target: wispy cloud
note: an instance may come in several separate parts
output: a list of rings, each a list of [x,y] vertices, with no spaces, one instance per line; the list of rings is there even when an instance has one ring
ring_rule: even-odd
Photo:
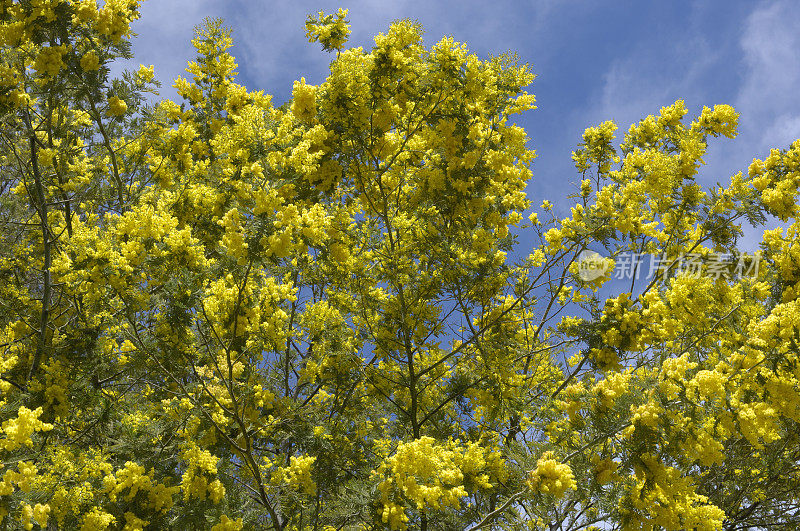
[[[116,65],[116,72],[123,68],[136,69],[139,64],[154,65],[157,79],[162,82],[161,97],[176,98],[176,92],[171,86],[176,76],[185,75],[186,62],[194,59],[195,53],[190,41],[194,34],[194,27],[201,23],[207,17],[218,17],[224,14],[224,3],[212,0],[151,0],[141,3],[141,18],[133,23],[132,28],[137,35],[133,40],[134,58],[130,61]]]
[[[792,141],[800,137],[800,51],[800,13],[795,2],[783,0],[760,4],[747,19],[741,41],[746,69],[744,80],[736,100],[737,109],[742,113],[741,134],[762,153],[772,147],[785,147]]]
[[[565,182],[564,175],[569,176],[568,181],[576,184],[580,178],[569,157],[586,128],[612,119],[619,127],[617,135],[620,139],[631,125],[680,99],[684,100],[691,113],[698,112],[708,101],[707,76],[721,61],[721,53],[705,35],[689,26],[676,25],[671,31],[638,33],[631,29],[615,36],[623,44],[599,42],[597,47],[609,51],[592,53],[593,65],[576,65],[570,68],[591,68],[594,76],[587,76],[587,83],[578,90],[573,90],[574,103],[570,105],[563,101],[556,101],[565,110],[563,125],[556,131],[557,138],[551,140],[543,147],[558,154],[558,159],[545,155],[539,163],[539,170],[560,178],[544,183],[547,195],[557,194],[556,188]],[[646,24],[648,18],[655,18],[657,14],[643,12],[631,15],[630,26]]]
[[[194,28],[206,17],[222,17],[234,33],[234,52],[243,81],[251,89],[263,90],[275,95],[277,101],[284,101],[290,94],[292,81],[304,75],[312,84],[323,80],[332,56],[306,41],[304,27],[306,15],[317,11],[336,12],[339,7],[348,7],[353,32],[348,45],[370,48],[374,34],[386,29],[392,21],[403,18],[419,20],[425,28],[425,40],[429,44],[448,34],[465,43],[481,55],[516,50],[522,51],[523,60],[532,59],[525,54],[536,51],[536,61],[541,61],[547,50],[545,43],[552,34],[547,22],[553,17],[565,13],[564,7],[581,3],[586,0],[533,0],[521,4],[512,0],[443,2],[424,0],[359,0],[343,2],[339,0],[290,1],[272,0],[149,0],[141,4],[142,18],[133,25],[138,36],[134,41],[135,59],[118,67],[135,68],[139,63],[155,65],[157,77],[164,83],[162,96],[175,98],[175,92],[170,86],[175,77],[184,74],[186,62],[195,56],[190,42]]]
[[[669,105],[682,98],[690,109],[700,108],[704,101],[702,82],[706,72],[719,59],[715,52],[701,36],[695,36],[691,39],[679,41],[668,57],[655,55],[651,49],[636,50],[628,56],[614,60],[604,77],[602,88],[596,96],[591,110],[580,114],[589,126],[612,118],[624,132],[630,124],[635,123],[650,114],[658,113],[662,106]]]
[[[613,118],[621,129],[679,98],[684,99],[691,112],[697,112],[703,104],[732,103],[740,114],[739,135],[735,140],[719,139],[713,141],[704,159],[707,163],[698,178],[705,185],[727,181],[730,175],[746,170],[753,157],[763,158],[771,147],[785,147],[800,136],[800,40],[800,14],[791,0],[775,0],[750,4],[730,3],[736,13],[725,20],[717,21],[718,13],[698,2],[693,4],[692,23],[671,32],[666,41],[641,42],[641,46],[611,59],[600,89],[594,90],[587,106],[576,108],[571,121],[577,129]],[[741,247],[748,250],[757,248],[762,229],[746,228]]]
[[[800,136],[800,38],[796,29],[800,26],[800,15],[794,2],[786,0],[759,3],[747,17],[739,43],[743,56],[743,79],[735,100],[736,109],[740,112],[739,135],[733,145],[727,146],[722,155],[727,162],[728,171],[745,170],[754,157],[763,159],[771,148],[784,148]],[[742,246],[754,251],[762,239],[763,228],[746,227]]]
[[[236,52],[241,64],[247,66],[241,70],[253,88],[262,88],[276,95],[276,100],[288,95],[293,80],[305,75],[310,82],[319,82],[325,77],[331,56],[323,53],[318,46],[309,45],[304,38],[304,23],[307,14],[322,10],[331,14],[344,5],[348,7],[352,33],[348,45],[371,48],[374,35],[385,30],[393,20],[408,18],[421,22],[425,30],[425,41],[430,44],[447,34],[467,44],[482,55],[524,48],[534,39],[530,36],[540,29],[557,4],[566,2],[562,0],[541,0],[532,2],[525,6],[525,16],[521,19],[518,14],[519,7],[507,0],[491,3],[480,0],[468,0],[456,3],[421,0],[360,0],[343,3],[338,0],[327,0],[316,2],[270,2],[266,0],[248,2],[232,2],[228,20],[235,29]]]

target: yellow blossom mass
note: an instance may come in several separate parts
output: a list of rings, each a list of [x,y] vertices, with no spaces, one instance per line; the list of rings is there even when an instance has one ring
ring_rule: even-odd
[[[532,68],[510,53],[482,58],[451,36],[428,42],[418,21],[395,20],[364,47],[348,48],[348,11],[309,14],[305,36],[331,54],[327,74],[314,85],[299,77],[286,103],[239,83],[231,30],[219,19],[205,19],[191,41],[196,53],[174,85],[178,98],[157,100],[158,78],[152,64],[112,80],[108,74],[128,59],[140,8],[138,0],[32,0],[0,3],[0,219],[0,526],[11,529],[144,530],[523,529],[794,529],[800,499],[797,447],[800,430],[800,264],[800,139],[770,151],[716,186],[707,186],[704,156],[738,133],[739,114],[727,104],[693,109],[680,99],[631,125],[608,120],[584,129],[572,155],[574,192],[566,199],[529,194],[536,154],[516,115],[536,109]],[[756,253],[739,252],[745,221],[766,226]],[[651,257],[650,279],[624,279],[633,257]]]

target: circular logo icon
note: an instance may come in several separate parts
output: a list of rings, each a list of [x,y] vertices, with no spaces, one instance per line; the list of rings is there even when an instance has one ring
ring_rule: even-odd
[[[607,270],[607,265],[601,255],[596,252],[586,249],[581,252],[578,257],[578,277],[585,282],[590,282],[599,278],[606,274]]]

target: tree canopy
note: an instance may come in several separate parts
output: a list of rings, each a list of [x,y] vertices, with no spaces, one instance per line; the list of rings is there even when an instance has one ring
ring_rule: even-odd
[[[481,59],[449,37],[427,47],[418,22],[400,20],[375,37],[372,49],[347,48],[347,11],[308,16],[307,37],[331,54],[329,75],[319,86],[296,80],[290,101],[277,107],[270,95],[237,84],[230,29],[209,18],[195,33],[196,58],[174,84],[182,101],[160,100],[152,66],[111,77],[112,62],[131,57],[131,23],[139,17],[137,0],[1,0],[0,9],[0,511],[3,529],[419,530],[506,529],[794,529],[800,514],[800,241],[797,234],[800,139],[711,188],[697,183],[711,139],[736,136],[738,115],[728,104],[705,108],[693,117],[681,100],[630,126],[618,141],[613,121],[587,129],[573,154],[578,182],[570,215],[560,219],[549,201],[525,196],[535,155],[513,114],[535,109],[530,68],[510,54]],[[646,282],[618,282],[614,275],[641,256],[659,257]],[[738,252],[743,223],[770,225],[755,256]]]

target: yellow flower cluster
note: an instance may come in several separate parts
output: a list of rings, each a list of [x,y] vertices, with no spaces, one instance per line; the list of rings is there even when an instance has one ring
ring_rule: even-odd
[[[390,523],[393,529],[405,529],[402,509],[396,502],[396,495],[401,494],[421,509],[438,510],[448,507],[459,508],[461,498],[468,495],[466,484],[467,479],[479,488],[487,489],[491,487],[489,471],[502,466],[488,449],[473,442],[465,446],[456,441],[441,445],[431,437],[424,436],[407,443],[403,442],[399,443],[395,453],[383,462],[376,473],[387,475],[378,487],[381,493],[383,506],[382,513],[384,522]]]
[[[244,219],[239,213],[237,208],[233,208],[226,213],[218,223],[221,226],[226,230],[221,241],[222,245],[233,258],[235,258],[240,265],[246,264],[247,260],[247,253],[248,245],[244,240],[241,221]]]
[[[611,144],[615,137],[615,132],[618,127],[613,121],[607,121],[596,127],[591,127],[586,129],[583,135],[583,140],[578,149],[572,153],[572,157],[577,169],[581,172],[586,172],[590,167],[592,163],[598,164],[600,173],[605,173],[609,171],[612,162],[620,162],[615,150]]]
[[[544,526],[558,497],[593,496],[583,515],[625,528],[716,529],[737,512],[735,480],[716,488],[719,477],[745,478],[754,485],[744,498],[771,503],[769,491],[794,492],[799,484],[791,448],[800,414],[800,245],[798,224],[764,234],[765,271],[757,280],[694,278],[662,271],[639,299],[597,293],[620,261],[584,253],[564,271],[562,266],[584,247],[607,249],[610,256],[661,251],[673,256],[729,251],[741,232],[736,219],[771,213],[786,221],[797,216],[800,185],[800,141],[751,165],[748,178],[733,176],[729,189],[702,190],[696,177],[710,137],[735,135],[738,117],[730,106],[707,108],[690,124],[682,99],[630,127],[618,147],[614,121],[586,129],[572,159],[582,175],[571,214],[559,221],[549,200],[527,218],[540,243],[520,267],[510,265],[533,157],[524,129],[510,122],[513,114],[535,107],[535,98],[523,90],[534,76],[510,54],[483,61],[451,37],[426,47],[419,24],[401,20],[376,37],[371,50],[343,50],[349,31],[345,11],[308,17],[306,36],[337,52],[327,79],[315,86],[296,80],[289,105],[273,108],[270,96],[238,86],[229,30],[212,20],[196,31],[197,58],[175,85],[185,103],[163,102],[141,120],[132,104],[155,85],[153,68],[142,66],[120,91],[93,73],[115,58],[138,10],[137,0],[35,0],[0,3],[1,101],[12,122],[18,105],[32,105],[33,132],[45,190],[53,256],[49,314],[38,291],[45,266],[40,226],[19,222],[0,270],[23,280],[0,284],[0,301],[10,317],[0,326],[1,449],[7,453],[0,483],[0,513],[24,527],[142,530],[167,524],[180,527],[213,503],[213,531],[239,530],[259,516],[247,505],[233,517],[220,515],[247,489],[266,496],[279,513],[273,527],[300,528],[308,514],[320,514],[320,529],[349,501],[331,493],[377,490],[381,495],[371,519],[402,530],[425,517],[432,527],[475,521],[511,499],[484,495],[497,484],[526,489],[531,528]],[[62,94],[34,101],[24,84],[33,71],[43,86],[53,77],[99,85],[91,112],[70,109]],[[7,198],[21,212],[32,211],[26,161]],[[72,45],[27,44],[63,24],[80,39]],[[39,317],[48,317],[45,355],[34,371],[31,354],[40,352]],[[94,108],[118,118],[104,134]],[[169,467],[148,469],[156,449],[167,456]],[[326,451],[341,458],[340,466],[320,471]],[[553,445],[534,465],[521,456],[541,453],[540,443]],[[220,473],[232,464],[236,481],[224,484]],[[770,466],[761,466],[751,449],[763,449]],[[13,149],[0,162],[14,170]],[[528,465],[506,467],[503,455]],[[103,440],[121,441],[108,455]]]
[[[86,71],[95,71],[99,69],[100,64],[100,60],[97,54],[94,50],[90,50],[81,57],[80,62],[81,68]]]
[[[44,410],[41,407],[31,410],[21,405],[17,413],[17,417],[9,419],[3,422],[2,427],[2,431],[5,437],[0,440],[0,446],[7,451],[13,451],[22,446],[32,446],[33,442],[31,437],[35,432],[42,431],[49,431],[53,429],[53,425],[39,420]]]
[[[142,531],[148,526],[149,522],[139,518],[133,513],[129,512],[124,513],[125,521],[125,525],[122,531]]]
[[[103,35],[109,38],[114,42],[119,42],[121,38],[130,35],[130,23],[139,18],[138,8],[139,0],[106,0],[102,9],[97,11],[96,20],[97,29]]]
[[[635,427],[638,424],[654,428],[658,426],[659,418],[663,412],[663,408],[655,402],[651,401],[638,406],[631,406],[631,421]]]
[[[126,102],[117,96],[113,96],[108,99],[108,114],[112,116],[119,117],[125,115],[128,109]]]
[[[47,528],[47,523],[49,519],[50,505],[38,503],[33,507],[26,503],[22,503],[21,506],[20,517],[20,521],[24,529],[29,530],[33,530],[33,520],[43,529]]]
[[[614,259],[609,257],[603,257],[595,252],[588,252],[581,255],[580,259],[572,263],[569,268],[570,273],[579,278],[582,283],[588,286],[595,292],[608,280],[616,265]],[[548,231],[549,237],[556,241],[556,235],[563,237],[566,232],[551,229],[553,232]]]
[[[42,365],[45,372],[44,392],[47,402],[52,408],[57,417],[62,417],[66,416],[68,410],[69,404],[68,392],[69,386],[68,372],[62,363],[58,360],[54,360],[48,363]]]
[[[103,488],[112,502],[116,502],[119,495],[127,491],[123,499],[127,502],[133,501],[139,493],[146,494],[146,500],[141,498],[140,506],[144,509],[149,509],[158,512],[165,513],[173,507],[174,503],[173,497],[181,488],[176,486],[169,487],[153,479],[153,470],[146,472],[144,467],[136,463],[129,461],[114,474],[109,473],[103,477]],[[135,515],[131,515],[131,526],[135,525]],[[130,519],[126,514],[126,520]]]
[[[125,497],[125,501],[131,501],[140,490],[148,490],[151,484],[151,480],[146,473],[144,467],[136,463],[128,461],[123,468],[117,471],[115,481],[116,484],[112,493],[112,500],[116,499],[116,494],[121,492],[126,489],[130,489],[128,493]]]
[[[714,136],[722,135],[729,138],[733,138],[737,135],[738,118],[739,116],[731,106],[726,104],[714,105],[713,110],[704,106],[700,117],[697,122],[699,126]]]
[[[146,65],[140,65],[140,66],[136,73],[137,79],[144,83],[149,83],[153,81],[155,74],[154,69],[154,65],[144,66]]]
[[[104,37],[109,39],[115,43],[119,42],[122,38],[130,35],[130,23],[139,18],[138,8],[140,0],[106,0],[100,8],[96,0],[75,0],[74,5],[73,25],[88,25]]]
[[[595,478],[599,485],[603,485],[620,479],[620,476],[616,473],[620,464],[619,462],[609,458],[601,458],[596,454],[592,456],[592,462],[595,467]]]
[[[404,531],[408,528],[407,524],[409,520],[408,516],[405,512],[403,506],[391,501],[385,501],[380,512],[382,522],[388,525],[390,529]]]
[[[572,470],[570,466],[556,460],[553,452],[546,452],[537,462],[537,467],[530,474],[528,480],[529,485],[536,491],[559,498],[568,490],[575,490],[577,488]]]
[[[693,392],[689,395],[693,398],[695,396],[703,400],[723,399],[726,395],[726,389],[727,379],[725,375],[715,370],[708,370],[704,369],[697,372],[689,383],[689,387]]]
[[[186,463],[187,469],[182,476],[181,485],[184,495],[184,500],[195,498],[202,500],[208,495],[216,504],[224,497],[225,488],[218,479],[209,482],[208,475],[216,475],[218,458],[214,457],[209,451],[201,448],[196,443],[191,442],[181,455],[182,460]]]
[[[326,51],[339,50],[343,47],[350,33],[350,27],[346,18],[348,10],[340,8],[335,17],[331,14],[326,15],[321,10],[316,18],[309,15],[305,25],[306,29],[306,36],[310,42],[320,42]]]
[[[60,46],[43,47],[40,51],[35,60],[34,67],[38,73],[46,78],[52,78],[56,76],[64,65],[62,57],[66,53],[66,49],[64,45]]]
[[[687,435],[680,445],[687,458],[697,461],[705,466],[720,465],[725,459],[723,442],[724,438],[716,435],[708,430],[701,427],[691,429],[692,433]]]
[[[108,513],[97,507],[94,507],[84,518],[79,531],[105,531],[116,522],[116,519],[113,515]]]
[[[620,501],[621,512],[631,519],[630,525],[640,529],[645,528],[651,529],[657,526],[665,530],[674,531],[693,529],[700,531],[720,531],[726,514],[721,509],[709,502],[707,497],[696,493],[696,489],[691,478],[681,476],[679,469],[663,465],[651,454],[643,454],[640,459],[641,464],[636,467],[636,478],[629,491],[628,498]]]
[[[223,515],[220,520],[220,522],[211,527],[211,531],[239,531],[243,529],[243,521],[241,517],[235,520],[231,520],[227,515]]]
[[[777,429],[778,418],[778,412],[775,408],[768,404],[763,402],[758,402],[742,403],[737,397],[731,400],[734,406],[737,406],[737,418],[741,432],[744,436],[754,448],[761,449],[764,447],[764,443],[768,443],[780,439],[781,435]]]
[[[611,372],[606,374],[604,378],[597,382],[592,390],[597,396],[601,407],[607,409],[613,407],[616,399],[622,396],[628,391],[631,378],[631,371],[624,372]]]
[[[8,496],[14,493],[14,483],[16,483],[19,489],[23,492],[30,492],[32,482],[36,477],[38,470],[35,464],[31,462],[20,461],[17,466],[18,472],[10,469],[6,471],[0,484],[0,495]]]
[[[296,491],[309,495],[314,495],[316,492],[316,485],[312,477],[312,467],[317,458],[313,456],[291,456],[289,465],[285,467],[279,467],[274,470],[271,479],[271,483],[275,485],[286,485]]]
[[[762,200],[772,214],[785,221],[791,217],[796,217],[798,212],[797,196],[800,185],[800,138],[792,143],[788,150],[784,151],[773,149],[765,160],[754,159],[749,168],[749,175],[752,179],[753,186],[760,192]]]
[[[299,81],[295,81],[293,86],[292,97],[291,112],[299,121],[308,123],[312,122],[316,115],[316,93],[317,89],[315,86],[306,84],[304,77]]]

